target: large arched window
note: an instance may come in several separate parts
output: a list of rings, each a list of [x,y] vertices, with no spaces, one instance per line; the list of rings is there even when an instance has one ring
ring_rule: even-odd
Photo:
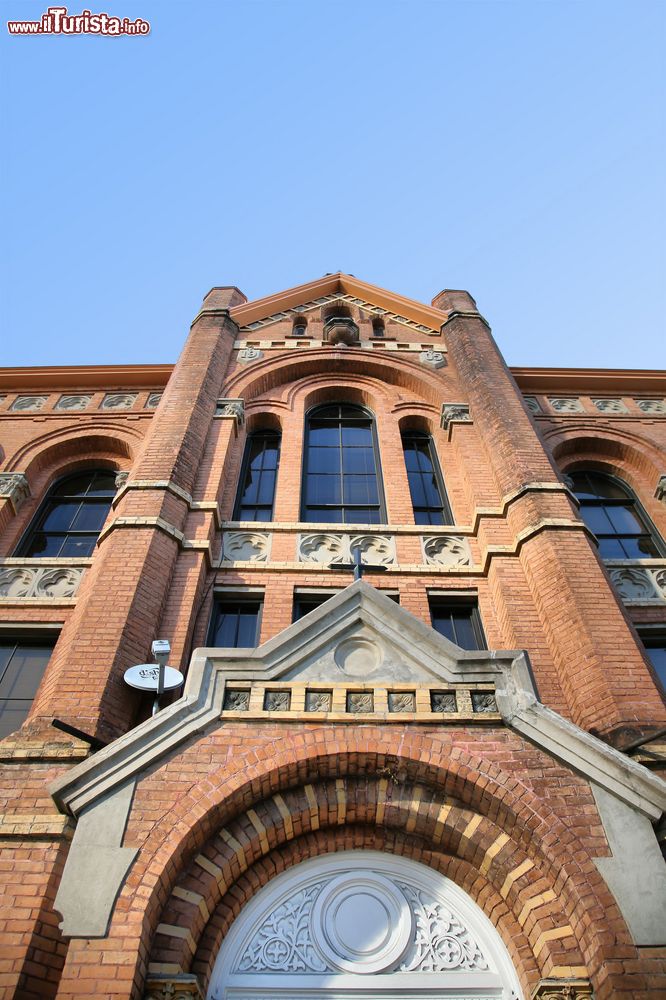
[[[454,523],[452,517],[432,440],[429,435],[416,431],[405,431],[402,435],[402,443],[414,514],[415,523],[437,525]]]
[[[271,521],[273,516],[274,497],[280,450],[280,434],[274,431],[268,430],[254,433],[248,439],[246,446],[239,490],[233,517],[237,520],[260,521]]]
[[[17,555],[28,557],[87,557],[92,554],[99,534],[109,512],[112,500],[116,492],[114,471],[95,470],[81,473],[62,479],[52,487],[28,532],[20,544]]]
[[[385,517],[373,419],[369,412],[359,406],[347,404],[334,404],[317,407],[308,415],[306,427],[301,520],[311,522],[382,524]]]
[[[604,559],[636,559],[656,557],[662,555],[662,548],[651,531],[636,499],[629,487],[617,478],[591,470],[579,470],[570,474],[573,484],[573,490],[579,500],[581,516],[598,540],[600,556]]]

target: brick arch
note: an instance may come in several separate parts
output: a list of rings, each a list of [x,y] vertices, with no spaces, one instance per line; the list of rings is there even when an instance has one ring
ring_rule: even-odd
[[[583,463],[595,465],[601,471],[608,471],[626,480],[634,488],[653,490],[661,470],[661,464],[658,452],[649,442],[637,435],[617,430],[592,433],[588,427],[572,427],[563,432],[559,427],[555,434],[546,437],[558,467],[564,472]]]
[[[242,905],[278,871],[308,857],[330,852],[342,843],[348,848],[376,847],[379,840],[389,851],[431,863],[467,891],[492,920],[507,944],[525,985],[558,969],[574,967],[587,974],[575,932],[585,934],[583,912],[572,919],[567,899],[557,891],[558,875],[535,862],[518,843],[495,822],[427,785],[403,784],[392,798],[386,796],[388,779],[345,778],[309,784],[273,795],[234,819],[213,836],[180,876],[161,915],[149,962],[195,972],[206,981],[223,937]]]
[[[17,451],[9,461],[7,471],[18,470],[28,475],[43,476],[45,472],[60,475],[60,471],[83,457],[106,457],[118,467],[128,468],[143,437],[142,433],[128,426],[109,424],[84,427],[74,424],[68,427],[48,432],[36,437]]]
[[[237,372],[225,386],[224,393],[229,398],[244,398],[246,403],[258,396],[266,394],[284,384],[327,374],[343,378],[356,375],[372,378],[380,382],[408,389],[417,396],[435,405],[440,405],[443,394],[443,377],[429,372],[417,361],[413,361],[400,352],[391,352],[391,358],[381,357],[369,351],[357,351],[353,349],[329,351],[323,348],[319,350],[290,351],[288,356],[282,355],[257,362],[247,369]]]
[[[588,962],[603,952],[590,929],[590,912],[601,922],[612,920],[617,935],[630,946],[630,938],[614,901],[574,832],[567,829],[544,800],[489,760],[473,757],[454,746],[440,766],[433,762],[442,751],[426,734],[388,735],[368,728],[354,735],[341,729],[329,734],[334,750],[314,741],[312,732],[291,734],[288,746],[282,737],[245,759],[239,752],[235,771],[212,772],[178,803],[177,820],[165,834],[154,832],[129,876],[112,927],[112,937],[127,937],[140,922],[145,930],[167,924],[166,907],[187,901],[187,878],[195,861],[212,841],[226,844],[229,884],[219,875],[220,865],[212,870],[220,898],[203,903],[205,918],[252,862],[292,837],[313,830],[307,825],[314,809],[306,785],[334,787],[362,776],[362,808],[369,809],[373,801],[367,789],[378,791],[380,780],[420,789],[382,818],[382,825],[403,831],[412,813],[418,818],[409,836],[431,850],[442,806],[453,800],[450,852],[481,871],[503,898],[503,890],[515,916],[531,924],[539,915],[532,896],[517,898],[523,887],[534,886],[534,875],[539,873],[538,894],[553,893],[562,900],[558,918],[533,939],[543,970],[562,964],[557,951],[580,942]],[[195,941],[184,953],[192,961],[204,925],[197,926],[195,938],[186,920],[174,938],[167,934],[168,943]],[[346,810],[344,822],[377,826],[376,819],[357,810]],[[580,783],[579,791],[593,801],[588,789],[572,775],[571,784]],[[304,795],[309,807],[292,803],[292,795]],[[271,824],[260,818],[267,807],[273,816]],[[135,891],[148,885],[152,889],[147,898]],[[523,860],[506,868],[514,855]],[[336,817],[329,825],[340,825]]]

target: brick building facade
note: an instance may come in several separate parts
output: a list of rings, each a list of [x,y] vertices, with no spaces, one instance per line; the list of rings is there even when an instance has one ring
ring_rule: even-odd
[[[666,793],[660,774],[659,734],[666,724],[666,372],[507,369],[474,300],[464,291],[443,291],[428,307],[340,273],[251,303],[234,287],[215,288],[206,296],[176,366],[0,370],[0,718],[1,996],[25,998],[99,998],[450,997],[651,998],[666,995],[666,871],[658,845]],[[169,663],[186,674],[186,684],[151,717],[152,697],[125,684],[125,670],[151,660],[151,642],[162,637],[171,643]],[[80,738],[52,725],[54,718],[80,732]]]

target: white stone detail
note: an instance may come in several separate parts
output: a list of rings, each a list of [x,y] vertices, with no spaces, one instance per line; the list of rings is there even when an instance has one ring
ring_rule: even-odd
[[[422,536],[422,545],[426,564],[441,566],[450,569],[471,566],[472,558],[469,543],[465,537],[449,535],[437,535],[433,536]]]
[[[16,514],[24,502],[24,501],[30,497],[30,490],[27,478],[24,473],[0,473],[0,497],[4,498],[8,498],[11,502]]]
[[[323,882],[297,892],[276,909],[262,924],[249,943],[238,963],[236,971],[253,973],[266,971],[293,972],[323,972],[331,970],[315,948],[310,935],[310,915],[315,901],[324,884]]]
[[[314,532],[300,535],[298,545],[298,561],[315,563],[328,566],[334,563],[352,564],[354,560],[353,554],[356,549],[360,549],[362,565],[391,565],[396,563],[396,549],[394,536],[374,534],[360,534],[352,535],[328,532]]]
[[[431,348],[420,353],[419,358],[420,362],[425,365],[434,369],[438,369],[446,365],[446,360],[445,356],[441,351],[437,351]]]
[[[90,402],[92,397],[89,395],[62,395],[56,404],[55,409],[69,411],[80,411],[86,409]]]
[[[380,667],[383,660],[383,653],[378,644],[366,638],[354,637],[342,641],[337,647],[334,654],[335,662],[343,673],[353,678],[366,677],[375,672]]]
[[[654,599],[660,596],[649,572],[641,567],[615,567],[610,569],[611,580],[624,600],[647,600]]]
[[[23,395],[16,398],[10,408],[13,411],[36,411],[42,409],[49,396]]]
[[[240,561],[267,562],[270,553],[272,534],[262,532],[237,531],[239,532],[226,532],[223,537],[223,556],[224,560],[233,562]]]
[[[656,487],[655,494],[656,499],[666,504],[666,474],[660,476]]]
[[[241,426],[244,422],[244,401],[241,399],[234,399],[222,398],[217,401],[215,417],[220,418],[233,418]]]
[[[260,349],[253,347],[246,347],[238,352],[238,363],[250,363],[258,361],[264,357],[264,353]]]
[[[406,884],[399,885],[409,902],[416,921],[415,939],[409,953],[400,967],[401,971],[439,973],[460,969],[483,971],[488,970],[488,964],[477,941],[469,929],[450,908],[435,900],[431,895]]]
[[[555,411],[565,413],[579,413],[584,412],[584,408],[580,399],[576,397],[552,397],[548,399],[550,404]]]
[[[615,413],[628,413],[628,408],[620,398],[593,398],[592,401],[594,405],[600,412]]]
[[[448,430],[451,424],[456,423],[472,423],[469,405],[462,403],[444,403],[442,406],[441,417],[440,421],[442,429]]]
[[[86,567],[72,566],[35,565],[40,560],[22,561],[11,560],[0,564],[0,599],[10,600],[15,599],[58,600],[74,598],[77,592]]]
[[[102,409],[114,410],[118,409],[122,410],[131,408],[134,404],[137,398],[137,393],[107,393],[104,397],[101,404]]]
[[[644,413],[653,414],[666,414],[666,400],[662,399],[636,399],[635,401],[637,405]]]
[[[160,390],[160,392],[151,392],[148,396],[145,405],[145,409],[152,409],[156,408],[161,400],[163,394]]]

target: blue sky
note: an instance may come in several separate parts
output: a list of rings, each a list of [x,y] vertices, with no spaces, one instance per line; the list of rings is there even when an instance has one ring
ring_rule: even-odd
[[[175,361],[202,297],[213,284],[235,284],[253,299],[339,269],[427,303],[442,287],[467,288],[475,296],[509,364],[614,367],[666,367],[664,197],[666,3],[647,0],[593,2],[368,0],[237,0],[211,3],[132,0],[69,2],[70,14],[87,8],[151,21],[150,36],[120,39],[85,36],[9,38],[6,19],[38,18],[49,3],[3,0],[0,45],[2,148],[0,279],[3,365],[157,362]]]

